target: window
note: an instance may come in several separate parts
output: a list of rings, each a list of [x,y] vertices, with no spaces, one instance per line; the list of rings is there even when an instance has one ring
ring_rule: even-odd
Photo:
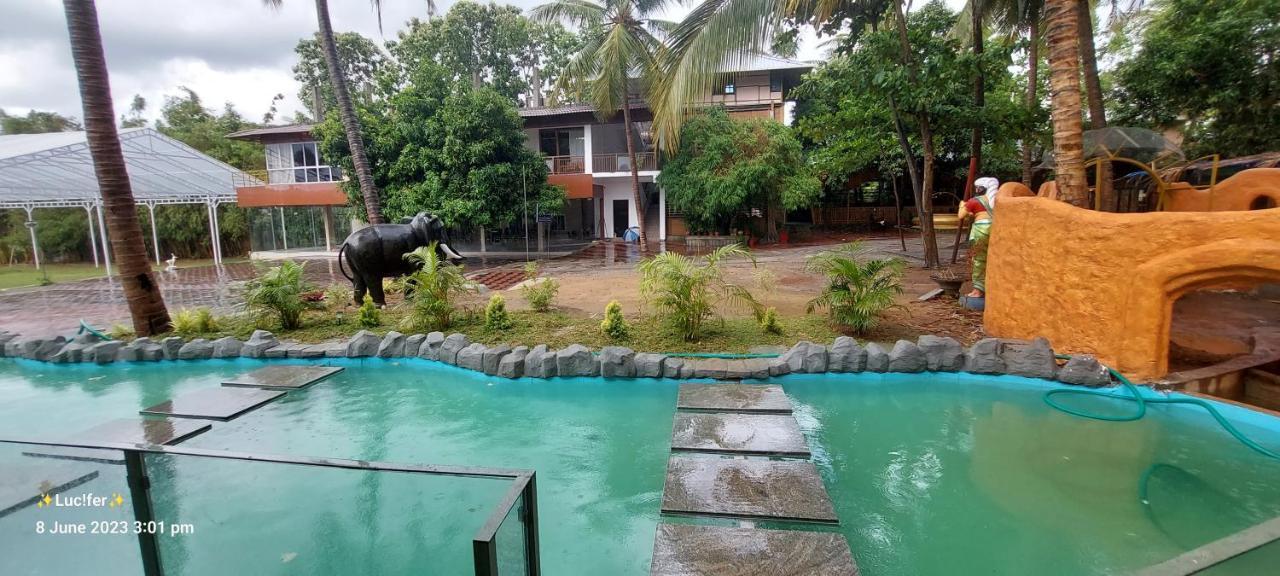
[[[713,86],[713,94],[718,95],[732,95],[736,93],[736,87],[734,80],[730,79],[723,82],[718,83]]]
[[[731,83],[726,83],[723,89],[723,93],[727,95],[731,95],[736,93],[736,88],[735,84]]]
[[[778,71],[770,71],[770,92],[783,92],[783,81],[782,74]]]
[[[585,147],[585,130],[581,127],[575,128],[565,128],[543,129],[539,130],[539,141],[540,151],[547,156],[583,156]]]
[[[269,183],[326,182],[341,180],[341,172],[335,167],[331,167],[322,163],[319,157],[317,143],[311,142],[272,144],[266,146]]]

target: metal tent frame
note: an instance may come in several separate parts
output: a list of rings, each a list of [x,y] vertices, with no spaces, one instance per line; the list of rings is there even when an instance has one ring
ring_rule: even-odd
[[[86,211],[95,266],[99,266],[99,246],[109,277],[111,261],[100,192],[84,131],[0,136],[0,209],[21,209],[26,211],[35,264],[40,269],[39,250],[32,210],[39,208],[81,208]],[[211,248],[215,264],[222,263],[217,205],[236,202],[234,181],[256,186],[263,183],[250,175],[150,128],[134,128],[120,131],[119,136],[134,197],[138,205],[147,206],[151,225],[154,256],[158,265],[161,261],[155,222],[155,206],[181,204],[205,204],[208,214]]]

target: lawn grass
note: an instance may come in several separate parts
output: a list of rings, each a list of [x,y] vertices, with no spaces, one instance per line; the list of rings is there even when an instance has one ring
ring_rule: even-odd
[[[576,342],[594,348],[610,345],[622,345],[639,351],[662,352],[715,352],[744,353],[757,346],[789,346],[799,340],[829,342],[841,334],[832,328],[824,316],[810,314],[797,317],[782,317],[780,321],[783,329],[781,334],[765,333],[751,316],[708,321],[703,334],[696,341],[686,341],[657,319],[649,315],[628,317],[630,337],[620,341],[610,340],[600,329],[601,317],[572,313],[554,309],[548,312],[510,311],[514,326],[509,330],[491,331],[484,328],[482,315],[474,312],[461,312],[446,333],[457,332],[465,334],[473,341],[491,345],[501,343],[532,346],[544,344],[557,349]],[[220,331],[182,335],[190,338],[199,337],[213,339],[229,335],[245,339],[257,328],[270,330],[280,338],[305,343],[345,340],[362,328],[355,323],[355,309],[350,307],[340,315],[327,310],[310,311],[304,314],[304,327],[294,330],[281,330],[275,318],[254,319],[247,316],[218,318]],[[395,306],[381,311],[382,324],[369,330],[380,335],[392,330],[410,333],[427,331],[407,329],[399,325],[405,313]]]
[[[53,284],[59,284],[106,276],[105,268],[95,266],[91,263],[62,263],[50,264],[44,263],[40,271],[30,264],[17,264],[9,266],[0,266],[0,290],[23,287],[40,286],[46,284],[45,277]],[[212,265],[212,259],[179,259],[177,263],[178,268],[187,268]],[[224,264],[247,261],[246,257],[224,259]],[[153,270],[158,271],[163,270],[165,264],[153,265]],[[118,273],[118,268],[113,265],[112,271]]]

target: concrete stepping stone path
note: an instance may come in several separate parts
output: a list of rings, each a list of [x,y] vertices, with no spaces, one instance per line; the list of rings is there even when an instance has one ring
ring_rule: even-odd
[[[801,457],[806,458],[811,455],[803,434],[792,415],[677,412],[674,420],[671,450],[676,451],[686,451],[733,454]]]
[[[236,376],[229,380],[223,382],[224,386],[290,390],[301,389],[342,371],[343,367],[278,365],[266,367]]]
[[[70,443],[98,444],[102,443],[175,445],[210,429],[210,424],[193,420],[169,419],[139,419],[112,420],[78,433],[65,440]],[[123,465],[124,453],[116,450],[62,447],[49,446],[31,449],[22,453],[27,456]]]
[[[786,396],[781,386],[773,385],[720,384],[682,384],[679,389],[676,409],[752,413],[770,413],[789,414],[793,411],[791,402]]]
[[[154,405],[139,412],[145,415],[152,415],[185,418],[210,419],[224,421],[230,420],[285,395],[284,391],[226,387],[219,387],[200,390]]]
[[[689,457],[677,456],[670,458],[663,495],[662,512],[667,514],[696,515],[750,519],[803,521],[835,524],[839,521],[816,467],[809,461],[782,461],[738,459],[714,457]]]
[[[858,576],[859,572],[845,538],[840,533],[779,530],[676,524],[660,524],[657,529],[651,572],[653,576]]]

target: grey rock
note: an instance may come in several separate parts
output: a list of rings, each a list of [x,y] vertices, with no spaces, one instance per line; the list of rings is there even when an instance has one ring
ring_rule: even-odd
[[[419,347],[417,354],[419,358],[430,360],[439,360],[439,352],[445,340],[445,335],[441,332],[436,331],[427,334],[425,338]]]
[[[721,358],[694,358],[686,360],[686,365],[691,367],[693,378],[700,378],[723,379],[727,377],[728,369],[728,360]]]
[[[652,353],[637,353],[634,358],[635,374],[636,377],[657,378],[663,377],[664,369],[664,363],[667,358],[665,355]]]
[[[241,346],[241,355],[245,357],[257,358],[261,358],[265,356],[266,351],[278,345],[279,343],[275,335],[270,332],[263,330],[255,330],[247,341]]]
[[[228,358],[240,356],[243,343],[233,337],[228,336],[213,341],[213,347],[212,358]]]
[[[1002,374],[1006,371],[1005,363],[1001,356],[1001,340],[996,338],[985,338],[972,345],[966,353],[965,371],[977,374]]]
[[[926,358],[928,370],[938,372],[950,372],[962,370],[965,365],[965,351],[962,345],[952,337],[941,337],[930,335],[923,335],[918,338],[917,346],[924,352]]]
[[[867,361],[866,370],[873,372],[886,372],[889,370],[890,358],[890,354],[879,344],[873,342],[867,344],[865,348],[867,355]]]
[[[405,335],[396,331],[389,331],[383,338],[376,351],[376,356],[380,358],[388,358],[402,356],[405,348]]]
[[[599,356],[600,362],[600,374],[604,377],[620,377],[627,378],[634,377],[636,372],[635,365],[635,352],[629,348],[617,346],[607,346],[602,348]]]
[[[1053,351],[1046,339],[1041,337],[1031,341],[1001,340],[1001,357],[1005,364],[1006,373],[1020,376],[1047,379],[1053,379],[1057,371],[1057,366]]]
[[[487,349],[483,354],[482,363],[482,367],[485,374],[492,375],[497,375],[500,363],[503,358],[511,353],[512,347],[505,344],[501,344]]]
[[[328,350],[328,344],[317,344],[315,345],[301,345],[290,347],[287,353],[287,357],[292,358],[312,359],[325,357]]]
[[[790,364],[780,358],[769,359],[768,370],[770,376],[783,376],[791,373],[791,369]]]
[[[165,359],[171,360],[178,359],[180,351],[185,342],[184,338],[177,336],[171,336],[163,339],[160,343]]]
[[[156,361],[163,358],[163,348],[148,337],[141,337],[132,341],[118,352],[117,359],[124,361]]]
[[[408,357],[417,356],[422,344],[425,340],[426,336],[425,334],[413,334],[406,336],[405,340],[402,355]]]
[[[450,364],[456,364],[458,355],[460,351],[468,347],[471,343],[468,337],[459,333],[453,333],[446,337],[441,343],[436,360]]]
[[[382,340],[375,334],[366,330],[360,330],[354,335],[350,339],[347,344],[347,357],[368,357],[373,356],[377,352]]]
[[[525,365],[525,361],[530,349],[526,346],[517,346],[500,359],[498,366],[496,375],[505,378],[520,378],[524,373]]]
[[[92,361],[93,357],[86,357],[86,351],[93,346],[97,341],[96,337],[92,342],[85,342],[81,341],[82,334],[63,346],[49,361],[57,363],[78,363],[84,361]]]
[[[34,360],[45,361],[51,360],[65,346],[67,341],[65,337],[59,336],[51,339],[37,339],[30,341],[24,342],[23,353],[23,357]]]
[[[752,358],[745,359],[730,359],[726,361],[726,366],[724,378],[729,379],[762,379],[770,377],[770,363],[768,359]]]
[[[85,352],[85,361],[91,360],[99,364],[105,364],[115,362],[120,352],[124,345],[119,341],[103,341],[93,345],[90,349]]]
[[[791,373],[821,373],[827,371],[827,351],[825,346],[819,345],[806,341],[800,341],[781,357],[790,367]]]
[[[531,377],[544,378],[554,377],[558,374],[557,357],[556,351],[551,350],[545,345],[538,345],[530,350],[524,361],[525,369],[525,376]]]
[[[841,336],[836,338],[828,353],[828,371],[844,373],[853,372],[861,372],[866,369],[867,353],[853,337]]]
[[[1093,355],[1075,355],[1061,368],[1057,375],[1058,380],[1064,383],[1095,387],[1111,385],[1111,377],[1109,371]]]
[[[183,360],[200,359],[207,359],[212,357],[213,349],[213,345],[209,340],[202,338],[198,338],[186,343],[178,350],[178,358]]]
[[[556,353],[557,373],[561,376],[597,376],[599,371],[599,364],[589,349],[580,344],[572,344],[564,349],[560,350]]]
[[[483,358],[486,351],[487,347],[479,343],[473,343],[459,351],[456,356],[456,366],[476,371],[482,371],[483,367]]]
[[[923,351],[914,343],[904,340],[898,340],[889,354],[889,360],[888,371],[893,372],[901,372],[908,373],[924,371],[928,366],[927,359]]]
[[[262,357],[274,359],[285,358],[306,346],[295,342],[283,342],[275,346],[264,351]]]
[[[685,362],[684,358],[674,357],[666,357],[662,365],[662,377],[667,378],[680,378],[681,370]]]
[[[316,346],[323,348],[325,358],[335,358],[346,357],[346,344],[341,342],[331,342],[329,343],[320,344]]]
[[[680,367],[677,377],[680,379],[690,379],[695,377],[696,369],[694,361],[686,358],[682,365]]]

